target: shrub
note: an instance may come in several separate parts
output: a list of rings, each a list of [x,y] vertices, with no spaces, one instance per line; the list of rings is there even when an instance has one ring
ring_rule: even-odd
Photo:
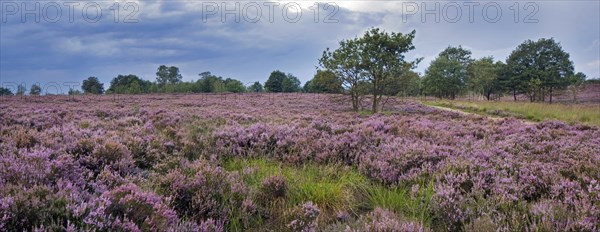
[[[301,232],[310,231],[316,231],[317,223],[317,217],[319,216],[320,212],[319,208],[311,202],[305,202],[292,213],[293,220],[286,226],[294,231],[303,231]]]
[[[110,220],[106,222],[110,228],[120,230],[130,228],[138,228],[139,230],[148,231],[165,230],[176,223],[178,219],[175,212],[168,207],[159,196],[151,192],[147,192],[140,190],[135,184],[128,184],[117,187],[113,190],[106,192],[102,195],[103,204],[90,214],[92,215],[105,216]]]
[[[277,175],[274,175],[266,178],[261,182],[261,186],[260,190],[263,195],[264,199],[271,200],[275,200],[273,199],[285,197],[287,188],[286,180],[284,176],[280,174]]]

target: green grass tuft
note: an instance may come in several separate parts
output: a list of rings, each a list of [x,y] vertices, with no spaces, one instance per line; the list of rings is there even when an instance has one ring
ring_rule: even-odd
[[[259,189],[263,179],[275,175],[284,175],[287,186],[286,196],[282,201],[269,207],[284,207],[277,209],[271,209],[284,215],[296,206],[308,201],[315,203],[322,210],[318,220],[329,222],[335,220],[337,212],[347,212],[356,216],[378,207],[391,210],[405,217],[418,220],[426,224],[430,224],[429,215],[429,203],[433,194],[433,182],[425,182],[418,184],[418,190],[414,193],[408,188],[398,186],[390,187],[373,181],[358,172],[355,168],[339,165],[328,165],[306,164],[301,166],[285,165],[279,162],[261,158],[248,159],[235,158],[224,161],[223,167],[228,171],[237,171],[242,175],[242,179],[249,189]]]

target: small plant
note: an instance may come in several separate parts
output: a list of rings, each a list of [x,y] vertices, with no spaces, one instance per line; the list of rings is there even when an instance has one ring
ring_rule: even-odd
[[[286,180],[284,176],[280,174],[276,175],[274,175],[266,178],[262,180],[261,187],[261,191],[267,199],[271,199],[271,200],[285,197],[287,189],[287,185]]]
[[[316,231],[317,223],[317,217],[319,216],[320,212],[319,208],[311,202],[305,202],[298,208],[293,212],[292,216],[293,220],[286,226],[293,231],[300,231],[305,232],[312,231]]]

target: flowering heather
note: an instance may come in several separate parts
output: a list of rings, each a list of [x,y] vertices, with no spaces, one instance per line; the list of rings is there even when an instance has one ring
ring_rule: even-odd
[[[600,231],[600,129],[592,126],[549,121],[529,125],[515,119],[490,120],[482,116],[460,114],[427,107],[414,102],[389,101],[383,114],[365,115],[352,112],[345,96],[301,94],[262,94],[224,95],[180,95],[7,97],[0,99],[0,230],[59,230],[204,231],[225,230],[236,225],[231,215],[269,216],[261,204],[263,193],[244,184],[239,176],[252,175],[256,170],[228,171],[220,167],[226,159],[264,157],[291,165],[311,163],[322,165],[334,164],[351,166],[373,181],[392,187],[406,188],[409,193],[418,190],[418,184],[433,182],[433,195],[427,211],[431,222],[424,223],[401,219],[384,208],[366,214],[343,216],[350,229],[359,228],[370,230],[465,230],[483,228],[505,231]],[[325,212],[342,210],[320,209],[310,203],[299,206],[311,220],[306,222],[312,229],[328,228],[320,218]],[[286,198],[278,189],[286,184],[276,176],[257,181],[278,198]],[[252,221],[234,228],[242,229],[257,225]],[[362,223],[360,227],[351,226],[358,221]]]

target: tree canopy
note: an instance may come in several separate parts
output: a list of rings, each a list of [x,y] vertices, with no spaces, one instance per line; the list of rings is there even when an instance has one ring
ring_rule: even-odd
[[[39,85],[35,84],[30,88],[30,93],[28,94],[35,96],[40,95],[42,91],[41,87]]]
[[[161,65],[157,70],[156,74],[156,78],[157,84],[162,85],[160,86],[167,84],[175,84],[181,82],[183,77],[180,73],[179,68],[174,66],[168,67],[165,65]]]
[[[342,41],[339,43],[340,47],[332,52],[328,49],[324,52],[320,62],[322,66],[337,74],[344,85],[349,86],[354,109],[358,111],[358,101],[361,94],[357,87],[364,83],[369,83],[371,86],[369,91],[372,95],[372,112],[379,112],[379,103],[384,93],[386,79],[400,75],[404,72],[413,68],[419,63],[421,59],[417,59],[413,61],[405,61],[405,54],[415,48],[412,42],[416,34],[414,30],[408,34],[396,33],[395,32],[389,33],[377,28],[371,28],[361,37]]]
[[[248,87],[248,92],[263,92],[264,90],[263,85],[259,82],[257,81],[255,82],[251,85]]]
[[[501,91],[499,79],[500,71],[503,67],[503,63],[501,62],[494,63],[493,57],[485,57],[474,61],[468,65],[467,70],[467,78],[466,80],[467,88],[474,92],[485,96],[487,100],[490,100],[492,94],[497,93]]]
[[[25,95],[26,89],[24,85],[18,85],[17,88],[16,94],[17,96],[21,96]]]
[[[266,91],[271,92],[279,93],[280,92],[297,92],[301,90],[300,83],[299,79],[290,73],[286,75],[283,71],[276,70],[271,73],[269,77],[265,83],[265,87]]]
[[[103,94],[104,92],[104,84],[99,81],[97,77],[90,77],[82,82],[82,89],[84,93],[89,94]]]
[[[11,90],[7,88],[1,87],[0,88],[0,96],[12,96],[13,94]]]
[[[306,82],[304,86],[304,91],[311,93],[342,93],[343,91],[342,85],[340,79],[336,77],[335,73],[329,70],[317,70],[317,72],[314,77],[314,78]]]
[[[112,80],[110,87],[107,91],[108,93],[125,94],[136,94],[145,93],[149,92],[149,88],[152,84],[150,81],[144,80],[133,74],[127,75],[119,75]]]
[[[447,98],[454,99],[464,90],[467,74],[467,67],[472,61],[470,51],[459,46],[460,47],[449,47],[440,53],[436,59],[432,61],[430,65],[425,72],[425,76],[423,82],[425,92],[440,98]]]
[[[506,76],[503,81],[512,91],[515,96],[515,101],[517,92],[525,93],[529,96],[531,101],[545,101],[547,94],[550,98],[551,103],[554,90],[564,88],[569,85],[568,78],[574,74],[574,67],[569,55],[562,48],[553,38],[547,39],[543,38],[536,41],[528,40],[519,45],[508,57],[506,63]]]

